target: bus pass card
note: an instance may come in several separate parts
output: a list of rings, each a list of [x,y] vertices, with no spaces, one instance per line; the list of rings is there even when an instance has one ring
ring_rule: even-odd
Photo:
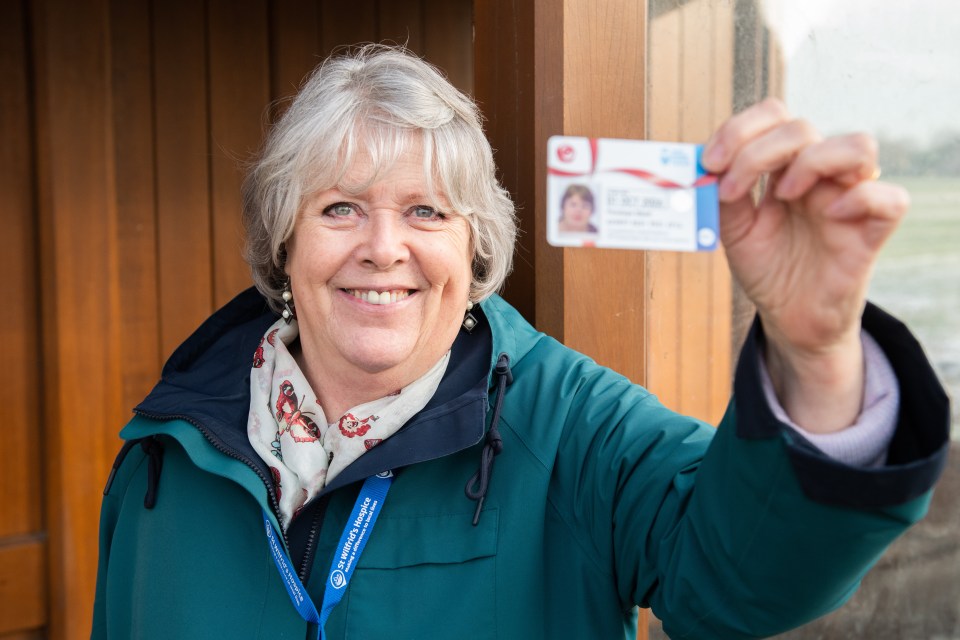
[[[547,240],[551,245],[563,247],[588,246],[606,248],[682,251],[708,251],[716,248],[718,237],[718,201],[716,177],[706,173],[700,164],[702,145],[617,139],[553,136],[548,142],[547,217]]]

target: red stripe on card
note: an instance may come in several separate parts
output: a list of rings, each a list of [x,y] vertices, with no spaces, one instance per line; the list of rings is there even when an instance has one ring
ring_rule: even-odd
[[[667,179],[647,171],[636,169],[611,169],[610,172],[624,173],[651,183],[662,188],[694,188],[708,185],[717,182],[717,176],[711,174],[702,176],[690,185],[681,184]],[[575,172],[562,170],[553,168],[548,168],[548,174],[563,177],[578,177],[590,175],[593,172]]]

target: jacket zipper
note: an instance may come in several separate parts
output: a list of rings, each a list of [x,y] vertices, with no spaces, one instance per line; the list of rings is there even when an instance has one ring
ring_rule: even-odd
[[[327,507],[330,498],[330,494],[328,493],[320,497],[315,507],[315,512],[312,519],[311,526],[298,575],[302,583],[306,584],[307,580],[307,574],[312,563],[319,531],[324,520]]]
[[[139,409],[134,409],[134,413],[146,418],[159,421],[182,420],[196,427],[210,444],[219,452],[243,463],[251,469],[261,480],[265,485],[272,511],[278,522],[280,521],[280,515],[279,504],[272,486],[272,481],[265,477],[263,473],[246,457],[225,447],[201,424],[191,417],[178,414],[171,414],[167,415],[150,413]],[[281,528],[280,534],[288,551],[290,547],[286,532]]]

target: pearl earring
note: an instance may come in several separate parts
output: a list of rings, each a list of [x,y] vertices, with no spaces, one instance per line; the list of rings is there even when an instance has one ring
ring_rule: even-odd
[[[283,310],[282,310],[281,315],[288,324],[296,317],[293,301],[293,296],[290,285],[290,280],[288,279],[282,292],[281,297],[284,302]]]
[[[468,333],[472,331],[479,322],[471,312],[474,307],[474,303],[468,300],[464,318],[462,322],[462,326]]]

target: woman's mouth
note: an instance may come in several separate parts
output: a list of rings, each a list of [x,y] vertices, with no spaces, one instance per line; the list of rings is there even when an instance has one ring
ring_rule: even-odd
[[[345,289],[345,291],[353,296],[370,304],[381,305],[393,304],[407,298],[410,294],[410,290],[404,289],[380,291],[373,290]]]

